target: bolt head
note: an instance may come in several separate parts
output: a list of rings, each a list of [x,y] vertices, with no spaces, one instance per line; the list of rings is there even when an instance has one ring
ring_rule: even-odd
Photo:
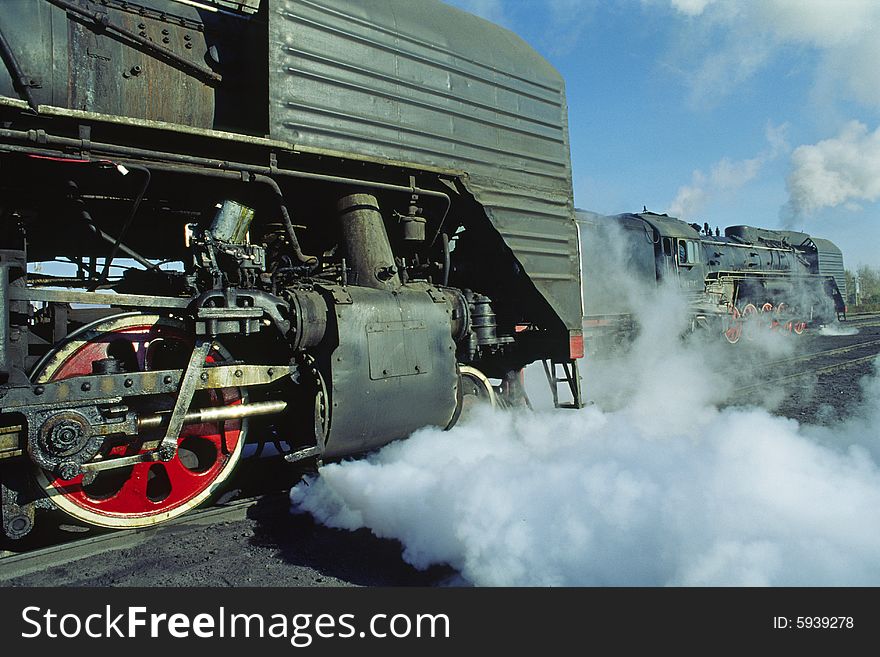
[[[81,473],[81,466],[76,463],[68,461],[58,465],[57,472],[60,478],[64,480],[72,480]]]

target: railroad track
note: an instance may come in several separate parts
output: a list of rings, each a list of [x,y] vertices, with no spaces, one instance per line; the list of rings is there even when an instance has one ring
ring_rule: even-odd
[[[880,325],[880,314],[873,313],[862,315],[855,315],[851,316],[845,321],[840,324],[844,327],[849,326],[876,326]]]
[[[134,547],[158,532],[164,531],[171,527],[198,526],[226,521],[244,520],[257,504],[263,503],[280,508],[289,503],[286,493],[272,493],[245,498],[226,503],[191,511],[175,519],[150,527],[125,530],[101,530],[100,534],[70,540],[25,552],[0,551],[0,583],[44,569],[72,562],[82,558],[109,551]]]
[[[767,363],[769,367],[813,360],[821,358],[837,356],[854,351],[862,350],[871,347],[877,346],[880,353],[880,339],[876,339],[870,341],[858,343],[837,348],[802,355],[792,356]]]
[[[736,393],[737,398],[771,387],[824,375],[829,375],[844,370],[870,363],[875,361],[880,353],[880,339],[790,358],[775,362],[779,364],[788,364],[824,358],[832,358],[855,351],[862,351],[876,347],[870,353],[854,358],[850,358],[818,367],[814,367],[753,384],[738,387]]]

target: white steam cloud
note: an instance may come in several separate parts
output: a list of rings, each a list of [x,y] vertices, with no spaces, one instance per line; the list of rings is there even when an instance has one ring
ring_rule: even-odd
[[[792,217],[797,217],[829,207],[852,205],[861,201],[875,202],[880,198],[880,128],[872,132],[862,123],[851,120],[837,137],[796,148],[792,154],[792,170],[787,181],[790,199],[786,214]]]
[[[364,461],[326,466],[312,486],[293,489],[293,502],[330,526],[351,529],[368,526],[377,536],[400,539],[404,546],[403,558],[420,569],[436,563],[449,563],[474,585],[570,586],[575,585],[862,585],[880,582],[880,538],[874,528],[880,499],[880,471],[864,449],[846,451],[825,447],[805,437],[796,423],[755,410],[670,414],[649,418],[627,411],[609,414],[590,407],[572,415],[554,413],[485,415],[449,433],[426,429]]]

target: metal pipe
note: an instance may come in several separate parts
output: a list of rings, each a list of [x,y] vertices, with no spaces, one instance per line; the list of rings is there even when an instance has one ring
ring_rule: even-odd
[[[131,147],[95,142],[90,142],[89,146],[91,153],[100,152],[106,154],[148,159],[160,156],[165,160],[200,167],[217,172],[225,172],[238,177],[241,171],[268,176],[282,176],[344,185],[355,187],[406,193],[436,198],[444,201],[445,207],[441,220],[442,225],[451,207],[451,199],[447,193],[425,188],[301,171],[185,155],[166,153]],[[39,130],[20,131],[0,128],[0,137],[43,145],[55,146],[80,150],[83,144],[81,140],[51,135]],[[57,157],[56,151],[44,151],[40,154]],[[32,148],[20,151],[26,153],[36,153]],[[12,146],[4,145],[2,149],[13,150]],[[198,173],[205,173],[204,169],[199,169]],[[156,169],[156,165],[151,163],[151,168]]]
[[[282,191],[275,180],[268,176],[257,173],[254,177],[254,182],[260,182],[269,186],[275,194],[277,200],[287,234],[294,254],[300,263],[310,265],[317,265],[317,257],[303,254],[290,216],[286,205]]]
[[[119,238],[114,238],[96,226],[81,196],[75,181],[71,180],[68,184],[75,202],[80,207],[79,214],[92,232],[105,241],[114,246],[110,261],[111,265],[117,250],[129,256],[147,269],[159,269],[158,265],[151,262],[122,242],[123,237],[133,218],[140,199],[146,189],[146,184],[142,186],[141,192],[138,196],[138,200],[132,210],[125,227],[120,233]],[[147,182],[149,179],[149,171],[139,166],[135,169],[147,171]],[[106,266],[105,271],[110,269]]]
[[[216,422],[282,413],[289,406],[286,401],[276,400],[246,404],[242,404],[226,406],[209,407],[187,412],[184,418],[183,424],[187,425]],[[158,428],[167,423],[170,417],[170,412],[141,416],[137,419],[138,431]]]
[[[105,259],[104,266],[100,278],[95,282],[93,287],[95,288],[103,282],[107,281],[112,263],[122,244],[122,241],[136,214],[139,208],[144,195],[150,183],[151,175],[149,169],[139,165],[132,165],[128,168],[141,172],[144,176],[144,180],[135,198],[128,217],[119,234],[115,240],[109,255]]]
[[[449,240],[448,234],[444,232],[441,237],[442,241],[443,255],[443,265],[442,284],[444,288],[448,286],[451,263]]]
[[[150,261],[123,243],[120,243],[118,247],[119,251],[125,254],[146,268],[151,269],[159,269],[158,265]],[[111,236],[100,229],[93,223],[87,221],[88,228],[102,239],[111,244],[115,244],[115,239]]]
[[[350,193],[340,198],[337,204],[343,237],[351,264],[353,284],[379,289],[395,290],[400,287],[401,283],[382,215],[379,210],[376,197],[370,194],[358,193]]]
[[[31,80],[24,72],[19,63],[11,47],[4,34],[0,30],[0,53],[5,61],[11,74],[13,85],[22,95],[32,110],[37,113],[37,104],[31,92]]]

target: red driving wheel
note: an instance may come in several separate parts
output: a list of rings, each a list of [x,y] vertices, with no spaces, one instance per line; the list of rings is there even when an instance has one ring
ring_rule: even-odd
[[[749,341],[754,338],[758,328],[758,316],[759,312],[756,306],[752,303],[748,303],[744,307],[741,314],[742,318],[743,333]]]
[[[743,331],[743,323],[741,315],[739,311],[735,306],[731,306],[729,313],[722,318],[722,332],[725,338],[729,343],[734,344],[738,342],[742,335]]]
[[[247,421],[232,420],[184,426],[177,440],[177,454],[168,462],[149,462],[100,471],[90,478],[80,475],[70,480],[63,480],[44,470],[37,469],[36,478],[53,501],[65,512],[90,524],[118,528],[147,526],[175,517],[203,502],[228,477],[241,454]],[[34,382],[49,382],[93,373],[93,362],[112,358],[122,363],[125,372],[185,368],[193,346],[180,321],[156,315],[135,313],[110,317],[84,327],[71,335],[37,365],[32,378]],[[163,428],[142,435],[110,439],[101,454],[103,460],[131,456],[152,450],[163,437]],[[242,404],[243,392],[237,387],[196,391],[192,406],[201,407]],[[127,398],[124,403],[139,412],[148,413],[173,408],[174,395],[155,395],[142,398]],[[221,362],[229,358],[221,348],[213,348],[205,362]]]

